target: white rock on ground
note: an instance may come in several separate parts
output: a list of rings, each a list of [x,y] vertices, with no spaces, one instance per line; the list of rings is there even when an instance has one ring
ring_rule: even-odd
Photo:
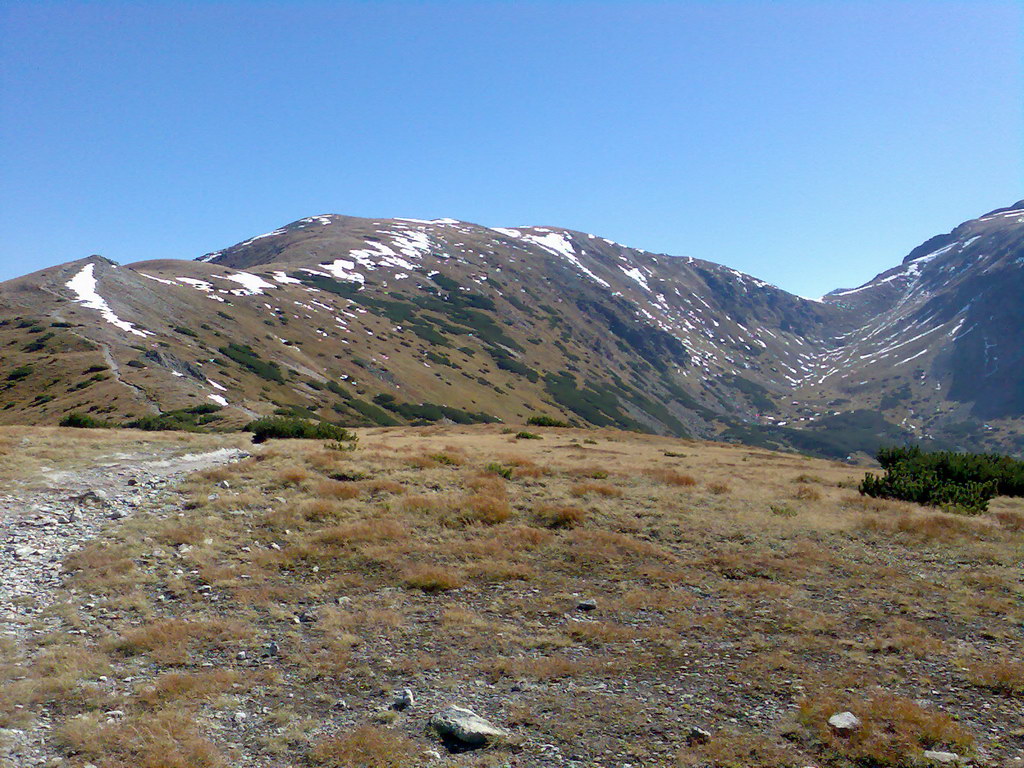
[[[474,747],[482,747],[495,740],[508,736],[508,732],[494,725],[470,710],[455,705],[451,705],[430,717],[430,726],[442,737],[450,738],[467,746]]]
[[[937,764],[952,765],[957,765],[960,761],[959,755],[951,752],[941,751],[926,750],[923,755],[926,762]]]
[[[849,711],[834,714],[829,718],[828,723],[834,732],[840,735],[849,735],[858,729],[861,725],[861,720]]]

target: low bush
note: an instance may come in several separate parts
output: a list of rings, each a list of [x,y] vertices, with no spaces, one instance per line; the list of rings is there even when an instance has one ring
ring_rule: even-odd
[[[199,428],[220,418],[218,412],[222,410],[221,406],[210,403],[197,406],[187,409],[182,409],[159,414],[150,414],[125,423],[124,427],[151,431],[199,431]]]
[[[262,443],[269,439],[275,438],[284,439],[321,439],[354,444],[358,439],[356,435],[341,427],[327,422],[312,422],[296,418],[280,417],[266,417],[249,423],[244,430],[253,433],[253,443]]]
[[[553,427],[566,428],[570,426],[567,422],[545,415],[536,415],[531,417],[527,420],[527,424],[532,426],[547,427]]]
[[[110,425],[89,415],[78,412],[72,412],[67,415],[59,422],[59,426],[63,427],[80,428],[104,428]]]
[[[1000,455],[945,452],[926,453],[916,446],[912,447],[880,449],[876,457],[886,473],[880,476],[868,473],[858,488],[862,495],[903,500],[971,514],[987,511],[989,501],[997,495],[1024,496],[1024,462]]]
[[[521,431],[515,434],[515,439],[529,439],[533,440],[542,439],[540,435],[527,431]]]
[[[512,475],[513,469],[496,462],[487,464],[484,470],[486,473],[496,475],[506,479],[511,479]]]

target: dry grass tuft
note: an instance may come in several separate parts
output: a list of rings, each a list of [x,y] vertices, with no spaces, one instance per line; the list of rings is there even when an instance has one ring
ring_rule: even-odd
[[[608,498],[617,498],[623,496],[623,491],[607,483],[591,482],[583,482],[572,485],[569,490],[571,495],[575,497],[583,497],[592,494],[602,496]]]
[[[277,479],[280,485],[286,487],[299,485],[311,478],[311,473],[303,467],[295,466],[282,468],[277,474]]]
[[[1009,510],[1001,510],[993,513],[993,515],[1003,528],[1009,531],[1018,532],[1024,531],[1024,512],[1020,512]]]
[[[968,679],[972,684],[989,689],[1002,694],[1017,697],[1024,697],[1024,662],[1017,660],[1001,660],[993,662],[972,664],[968,666]]]
[[[701,745],[695,744],[684,749],[677,756],[677,765],[688,768],[793,768],[808,764],[806,760],[801,760],[799,755],[778,745],[769,737],[757,734],[748,734],[736,732],[716,733],[708,743]]]
[[[940,541],[984,538],[986,531],[986,523],[982,520],[948,513],[907,510],[898,513],[883,516],[877,515],[866,516],[858,522],[859,527],[866,530],[890,534],[895,533],[904,534],[912,538],[931,541]]]
[[[349,482],[344,482],[336,480],[325,480],[316,484],[314,491],[318,497],[340,499],[353,499],[359,496],[362,490],[359,485]]]
[[[800,719],[833,755],[860,765],[891,766],[914,765],[919,761],[922,749],[947,748],[962,754],[972,746],[973,738],[954,719],[944,712],[924,709],[910,699],[883,693],[865,700],[844,700],[830,693],[806,699],[800,705]],[[838,737],[831,732],[827,724],[828,719],[833,713],[849,710],[862,719],[862,727],[849,737]]]
[[[578,507],[552,505],[546,504],[540,506],[534,513],[534,518],[538,524],[553,529],[573,528],[583,523],[587,516],[586,511]]]
[[[696,485],[697,481],[690,475],[684,474],[672,469],[662,468],[651,468],[644,472],[649,477],[664,484],[682,487],[691,487]]]
[[[56,742],[66,750],[86,760],[93,760],[108,768],[221,768],[227,764],[223,756],[213,743],[199,733],[195,719],[184,709],[166,709],[109,722],[100,714],[81,715],[70,719],[57,729]]]
[[[237,623],[217,618],[178,619],[168,618],[129,630],[112,642],[115,649],[128,655],[147,653],[160,663],[173,666],[189,663],[192,646],[210,648],[224,647],[249,636],[248,628]]]
[[[459,574],[453,570],[439,566],[423,565],[413,565],[405,569],[402,578],[403,583],[407,588],[419,590],[428,593],[435,593],[453,590],[462,587],[464,582]]]
[[[421,755],[414,742],[402,735],[386,729],[368,725],[363,725],[348,733],[324,739],[315,744],[308,752],[307,759],[312,765],[327,768],[404,768],[418,763]]]
[[[457,514],[459,521],[466,523],[481,523],[487,525],[494,525],[505,522],[511,518],[513,513],[507,498],[503,495],[484,493],[478,493],[465,498],[460,504],[461,508]]]
[[[793,497],[800,500],[813,501],[820,501],[822,498],[822,494],[818,489],[805,485],[800,484],[793,493]]]
[[[302,518],[310,522],[323,522],[336,520],[344,516],[346,509],[336,501],[326,498],[321,498],[306,501],[298,508]]]
[[[396,520],[384,520],[364,520],[326,528],[316,533],[314,539],[319,544],[334,547],[343,547],[355,544],[374,543],[397,540],[409,536],[409,530]]]
[[[165,703],[169,701],[193,703],[205,699],[211,698],[231,689],[239,678],[237,672],[221,669],[212,669],[207,671],[193,672],[168,672],[161,675],[151,685],[144,688],[140,693],[139,699],[152,706]]]
[[[724,495],[730,493],[731,489],[727,483],[718,481],[714,481],[707,484],[707,490],[711,493],[717,495]]]

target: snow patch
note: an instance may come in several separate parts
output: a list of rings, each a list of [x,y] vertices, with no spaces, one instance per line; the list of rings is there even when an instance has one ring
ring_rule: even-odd
[[[276,288],[276,286],[255,275],[243,272],[232,275],[218,276],[223,279],[238,283],[244,287],[239,290],[231,291],[237,295],[262,295],[265,288]]]
[[[77,295],[76,301],[85,307],[99,311],[104,319],[111,324],[120,329],[141,337],[152,336],[152,332],[136,328],[133,324],[118,317],[107,303],[96,291],[96,280],[94,274],[94,263],[89,263],[64,285],[70,289]]]
[[[548,251],[567,260],[575,266],[582,272],[596,282],[607,288],[611,287],[609,283],[596,275],[583,264],[576,253],[571,241],[564,233],[554,232],[537,227],[535,231],[546,232],[542,235],[521,234],[522,239],[535,244]]]

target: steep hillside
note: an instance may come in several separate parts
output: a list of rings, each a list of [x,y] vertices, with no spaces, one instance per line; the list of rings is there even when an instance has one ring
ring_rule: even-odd
[[[820,301],[804,300],[748,275],[708,262],[639,251],[590,234],[549,227],[489,228],[455,220],[367,219],[330,215],[307,218],[193,261],[150,261],[120,267],[96,256],[0,284],[0,355],[7,371],[1,421],[54,423],[74,409],[115,422],[173,410],[188,420],[229,427],[272,412],[314,415],[348,424],[521,421],[539,413],[577,423],[788,446],[837,457],[913,436],[1020,451],[1022,396],[1019,361],[1020,291],[1024,211],[1019,204],[967,223],[913,251],[902,265],[853,290],[833,292]]]

